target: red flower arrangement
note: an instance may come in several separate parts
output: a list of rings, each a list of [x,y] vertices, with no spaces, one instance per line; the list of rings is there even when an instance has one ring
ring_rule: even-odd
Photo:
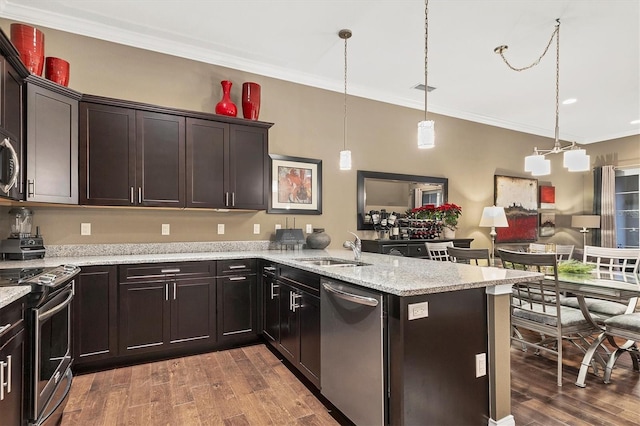
[[[442,225],[454,230],[457,228],[458,220],[462,212],[462,208],[454,203],[446,203],[436,207],[434,204],[427,204],[413,209],[408,212],[408,216],[417,219],[423,219],[437,221],[441,221]]]

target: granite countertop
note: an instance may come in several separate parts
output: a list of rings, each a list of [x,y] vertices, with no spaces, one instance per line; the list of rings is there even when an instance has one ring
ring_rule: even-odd
[[[335,279],[398,296],[411,296],[493,286],[534,280],[542,274],[489,267],[482,267],[446,262],[439,262],[423,259],[393,256],[371,253],[362,253],[361,261],[368,264],[363,266],[327,267],[300,262],[299,259],[334,257],[353,261],[353,254],[351,250],[248,250],[232,251],[164,253],[148,254],[121,254],[49,257],[37,260],[0,262],[0,269],[14,268],[51,267],[67,264],[81,266],[196,261],[254,258],[272,261],[323,275]]]
[[[26,295],[30,292],[32,286],[14,286],[10,287],[0,287],[0,308],[2,308],[17,300]]]

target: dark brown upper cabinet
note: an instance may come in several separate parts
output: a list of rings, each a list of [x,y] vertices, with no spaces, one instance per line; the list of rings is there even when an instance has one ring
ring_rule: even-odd
[[[27,77],[26,122],[26,159],[26,201],[71,204],[78,204],[78,104],[81,94],[42,78],[32,75]]]
[[[266,209],[268,198],[268,128],[273,124],[154,106],[127,101],[85,95],[80,105],[80,203],[94,205],[244,209],[257,210]]]

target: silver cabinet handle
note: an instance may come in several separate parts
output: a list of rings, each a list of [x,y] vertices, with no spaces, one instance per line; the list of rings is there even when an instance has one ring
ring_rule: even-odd
[[[303,296],[301,294],[293,293],[292,294],[292,312],[294,312],[295,313],[297,308],[301,308],[301,305],[297,303],[297,300]]]
[[[326,283],[322,283],[323,287],[325,290],[334,294],[341,299],[349,301],[358,304],[374,307],[378,305],[378,301],[374,298],[366,297],[353,294],[343,291],[332,286]]]
[[[275,271],[276,269],[276,267],[270,266],[266,266],[262,269],[265,271]]]
[[[11,375],[12,367],[12,356],[8,354],[7,359],[7,380],[6,384],[7,388],[7,393],[11,393],[11,381],[12,373]]]
[[[0,334],[4,332],[6,330],[10,328],[12,324],[10,323],[7,324],[3,326],[0,326]]]
[[[241,276],[239,277],[228,277],[229,281],[238,281],[245,280],[248,278],[245,276]]]
[[[229,266],[229,269],[242,269],[249,268],[245,265],[243,264],[241,265],[233,265]]]
[[[270,286],[271,288],[271,300],[275,299],[276,296],[274,290],[277,288],[279,288],[279,285],[275,284],[272,282]]]
[[[138,203],[141,204],[142,202],[142,191],[141,187],[138,187]]]
[[[225,195],[225,206],[229,206],[229,192],[226,192]]]
[[[168,301],[168,284],[165,284],[165,300]]]
[[[5,368],[7,365],[7,363],[1,360],[0,365],[0,401],[5,399],[4,398],[5,378]]]
[[[32,197],[34,196],[35,188],[35,182],[32,180],[28,180],[27,183],[27,197]]]
[[[173,268],[171,269],[161,269],[161,273],[164,274],[174,274],[182,272],[180,268]]]
[[[9,138],[5,138],[0,144],[0,146],[6,147],[10,152],[11,156],[11,160],[10,160],[13,164],[13,172],[11,177],[6,185],[1,185],[0,188],[6,195],[15,184],[18,176],[19,170],[19,163],[17,154],[10,142]]]
[[[230,193],[232,194],[232,207],[235,206],[235,192]]]
[[[134,202],[134,188],[132,185],[130,188],[130,203],[133,204],[134,204],[135,200]]]
[[[177,284],[175,281],[173,284],[173,300],[176,300],[177,288]]]

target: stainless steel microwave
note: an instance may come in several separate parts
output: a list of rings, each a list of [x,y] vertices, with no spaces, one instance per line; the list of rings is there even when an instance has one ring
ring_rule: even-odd
[[[9,198],[18,200],[22,199],[22,192],[20,186],[21,181],[20,176],[21,169],[20,158],[20,148],[17,141],[7,133],[0,130],[0,197]]]

